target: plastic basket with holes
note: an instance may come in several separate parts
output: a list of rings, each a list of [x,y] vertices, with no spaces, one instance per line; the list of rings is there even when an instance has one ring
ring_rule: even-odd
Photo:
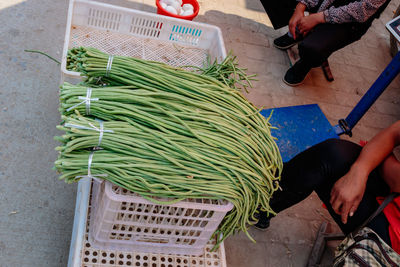
[[[212,239],[206,246],[200,256],[188,255],[181,255],[154,253],[146,253],[133,250],[127,252],[114,249],[98,249],[94,248],[88,238],[88,233],[91,228],[90,219],[91,201],[90,196],[92,193],[92,181],[88,178],[84,178],[78,184],[74,223],[72,236],[68,263],[68,267],[107,267],[116,266],[120,267],[129,266],[158,267],[226,267],[224,244],[222,243],[217,251],[211,252],[211,249],[215,243]]]
[[[93,183],[93,193],[92,198],[93,208],[91,212],[91,227],[89,233],[89,239],[93,247],[107,249],[132,250],[136,251],[193,255],[201,255],[206,245],[226,214],[234,207],[230,202],[219,200],[197,199],[189,199],[170,205],[160,205],[145,199],[134,193],[117,186],[107,181]]]
[[[209,56],[213,59],[221,60],[227,56],[221,32],[218,27],[140,11],[87,0],[70,0],[61,68],[63,78],[79,78],[79,73],[66,70],[66,60],[68,49],[83,46],[96,48],[104,52],[115,55],[135,57],[162,62],[176,66],[195,66],[202,67]]]

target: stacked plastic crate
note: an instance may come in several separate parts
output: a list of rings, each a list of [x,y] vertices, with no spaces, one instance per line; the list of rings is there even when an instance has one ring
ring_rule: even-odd
[[[74,227],[70,251],[69,266],[162,266],[166,267],[185,266],[226,266],[223,245],[216,252],[210,252],[213,242],[210,238],[228,211],[232,208],[232,204],[224,201],[198,200],[190,199],[171,205],[159,205],[144,199],[133,193],[106,182],[95,182],[85,179],[79,183]],[[208,58],[222,60],[226,54],[221,32],[218,27],[153,14],[92,1],[80,0],[71,0],[68,13],[68,19],[62,61],[62,82],[67,79],[80,79],[80,74],[66,70],[66,58],[68,49],[81,46],[94,47],[110,54],[137,57],[166,63],[175,66],[192,65],[201,67]]]

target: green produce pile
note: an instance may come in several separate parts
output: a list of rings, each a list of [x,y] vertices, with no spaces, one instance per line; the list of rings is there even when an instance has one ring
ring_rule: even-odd
[[[109,55],[91,48],[70,49],[68,60],[68,68],[82,73],[88,79],[81,85],[62,84],[60,96],[60,110],[64,124],[57,127],[67,133],[55,138],[63,144],[56,149],[61,153],[54,165],[66,182],[75,182],[89,173],[93,176],[107,180],[157,203],[152,197],[170,198],[168,204],[187,198],[225,199],[235,206],[226,216],[215,233],[218,243],[239,230],[246,232],[249,225],[253,223],[257,208],[274,213],[269,206],[269,200],[278,186],[282,164],[281,156],[270,132],[270,125],[254,106],[246,100],[239,91],[208,75],[184,70],[160,63],[125,57],[116,56],[110,59]],[[91,159],[90,169],[88,163],[89,155]]]

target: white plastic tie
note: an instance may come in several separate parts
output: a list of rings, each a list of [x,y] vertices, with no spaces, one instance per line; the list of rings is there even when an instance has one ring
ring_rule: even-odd
[[[67,112],[85,103],[86,105],[86,115],[90,115],[90,107],[91,101],[97,101],[100,99],[98,98],[91,98],[92,90],[92,88],[88,87],[86,97],[79,96],[78,99],[83,100],[83,101],[71,107],[66,110]]]
[[[112,130],[104,130],[104,122],[101,120],[97,119],[95,120],[99,122],[99,128],[97,127],[91,123],[88,125],[92,127],[87,127],[85,126],[72,124],[68,123],[64,124],[65,127],[87,130],[94,130],[99,132],[99,139],[98,144],[94,149],[94,150],[98,150],[102,148],[100,147],[104,133],[104,132],[113,133],[115,132]]]
[[[104,129],[103,122],[102,120],[98,120],[100,129],[99,130],[99,139],[98,143],[97,148],[100,148],[100,145],[103,137]],[[93,126],[92,124],[91,126]]]
[[[114,56],[112,55],[110,55],[108,59],[108,63],[107,64],[105,76],[108,77],[110,73],[111,69]]]
[[[93,156],[95,151],[92,151],[89,156],[88,163],[88,174],[86,175],[80,176],[76,176],[76,178],[90,178],[100,183],[102,182],[102,180],[96,177],[106,177],[109,175],[105,174],[91,174],[91,165],[93,160]]]

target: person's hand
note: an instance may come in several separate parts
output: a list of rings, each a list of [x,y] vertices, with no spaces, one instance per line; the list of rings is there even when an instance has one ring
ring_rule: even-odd
[[[298,23],[304,16],[304,12],[306,8],[306,7],[304,4],[300,3],[296,6],[296,8],[290,20],[289,21],[289,31],[295,40],[299,36],[296,36],[296,28]]]
[[[333,209],[337,214],[341,215],[341,219],[344,224],[348,223],[347,222],[348,216],[353,216],[354,212],[357,210],[358,206],[361,201],[365,191],[366,186],[366,182],[368,178],[368,173],[364,173],[366,172],[352,167],[349,172],[337,181],[334,185],[331,191],[331,195],[330,202]]]
[[[297,27],[299,32],[303,37],[305,36],[317,25],[326,21],[322,12],[318,12],[320,13],[310,14],[309,16],[305,16],[300,19],[297,24]]]

